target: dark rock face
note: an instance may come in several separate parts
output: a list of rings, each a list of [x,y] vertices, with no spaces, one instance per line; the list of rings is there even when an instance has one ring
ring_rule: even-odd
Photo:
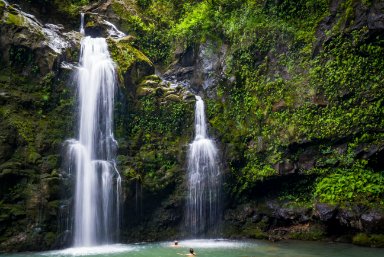
[[[48,249],[56,245],[58,229],[57,221],[59,209],[62,178],[59,173],[61,143],[72,134],[72,112],[73,96],[72,88],[67,83],[70,79],[70,72],[60,68],[60,61],[73,61],[79,46],[79,34],[75,32],[65,34],[62,27],[51,24],[43,24],[36,18],[21,11],[14,6],[7,5],[0,1],[0,102],[1,106],[0,119],[0,251],[20,251]]]
[[[375,0],[365,5],[360,2],[353,2],[351,6],[348,7],[352,9],[352,14],[347,17],[342,17],[345,15],[346,11],[343,6],[344,1],[336,0],[332,0],[330,6],[330,15],[325,18],[319,25],[316,34],[318,41],[317,45],[315,48],[314,55],[320,52],[319,51],[323,42],[330,40],[329,36],[326,36],[325,31],[328,31],[334,27],[340,21],[339,29],[346,32],[349,32],[353,30],[358,30],[364,27],[368,27],[368,34],[373,38],[377,36],[382,34],[384,30],[384,6],[383,2],[379,0]]]
[[[362,214],[360,219],[361,221],[362,226],[366,232],[371,233],[380,233],[384,228],[384,213],[374,210],[373,211],[366,213]]]
[[[341,235],[349,235],[348,240],[344,237],[343,241],[350,242],[353,235],[357,232],[380,233],[383,227],[383,213],[374,209],[363,212],[358,206],[343,208],[338,206],[322,203],[318,203],[313,207],[298,206],[291,202],[280,202],[273,200],[263,200],[261,199],[257,202],[253,202],[249,204],[240,205],[233,209],[229,209],[225,212],[223,230],[225,236],[236,237],[250,236],[250,228],[255,234],[258,230],[258,238],[269,238],[270,240],[289,239],[297,239],[316,240],[334,236],[335,231]]]
[[[228,46],[219,42],[207,41],[208,42],[198,45],[191,46],[184,50],[179,50],[175,55],[176,61],[163,75],[166,80],[173,81],[183,84],[190,88],[195,92],[199,92],[201,91],[206,92],[209,97],[215,96],[213,88],[223,77],[223,73],[225,69],[225,59]]]
[[[17,9],[9,5],[4,7],[1,18],[0,27],[0,47],[2,62],[6,65],[12,65],[16,68],[18,68],[26,75],[32,73],[37,73],[43,76],[56,69],[60,58],[64,58],[62,53],[64,49],[71,48],[79,48],[80,34],[72,33],[62,33],[62,27],[51,24],[42,25],[34,16],[28,15]]]
[[[369,29],[374,30],[384,30],[384,3],[381,1],[378,0],[374,1],[372,6],[369,11],[367,19]]]

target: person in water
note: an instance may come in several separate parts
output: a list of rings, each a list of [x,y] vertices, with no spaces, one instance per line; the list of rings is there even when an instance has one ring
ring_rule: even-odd
[[[172,247],[179,247],[179,244],[177,240],[176,241],[175,239],[174,244],[172,244]]]
[[[184,254],[178,253],[180,255],[184,255],[192,257],[192,256],[196,256],[196,254],[193,249],[194,248],[190,248],[190,249],[188,254]]]

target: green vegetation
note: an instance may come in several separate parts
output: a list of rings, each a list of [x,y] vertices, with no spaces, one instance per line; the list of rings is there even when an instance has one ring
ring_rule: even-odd
[[[369,247],[384,247],[384,235],[380,234],[376,234],[368,235],[364,233],[357,233],[353,238],[353,244]]]
[[[176,176],[180,176],[183,160],[180,156],[184,152],[183,147],[189,142],[192,126],[193,122],[192,118],[193,103],[181,101],[183,92],[180,88],[173,90],[160,86],[160,80],[155,76],[148,76],[140,85],[136,92],[145,92],[145,94],[138,97],[137,101],[132,100],[128,108],[130,111],[130,116],[117,116],[118,122],[117,132],[118,141],[128,148],[128,156],[129,160],[124,156],[119,156],[119,164],[124,169],[123,173],[128,180],[139,181],[144,187],[147,190],[155,192],[163,189],[172,184]]]
[[[124,177],[129,197],[133,186],[139,184],[148,192],[159,195],[176,185],[182,185],[186,147],[193,135],[193,103],[181,88],[171,89],[156,76],[143,78],[140,68],[152,70],[154,65],[162,72],[175,62],[174,55],[210,42],[226,48],[223,73],[217,85],[210,89],[205,98],[211,134],[220,141],[225,159],[226,177],[225,189],[234,203],[258,198],[261,194],[276,198],[284,208],[288,206],[312,208],[315,203],[331,203],[342,208],[357,205],[367,209],[381,209],[384,205],[383,166],[381,162],[384,144],[384,34],[371,30],[361,15],[373,6],[370,0],[338,1],[338,5],[330,8],[331,0],[114,0],[107,11],[116,26],[130,36],[119,40],[109,39],[109,50],[117,65],[121,87],[116,105],[116,134],[119,144],[118,164]],[[26,227],[22,221],[27,215],[26,201],[39,202],[31,197],[33,190],[38,191],[40,172],[56,187],[56,175],[60,160],[56,155],[64,138],[71,134],[75,118],[70,113],[74,107],[73,91],[63,81],[69,80],[69,75],[59,78],[57,73],[48,73],[42,77],[37,60],[38,53],[23,45],[13,45],[0,56],[9,58],[9,66],[0,66],[0,91],[1,142],[5,147],[0,156],[4,160],[0,173],[9,183],[2,189],[8,198],[0,199],[0,225],[18,217],[17,227]],[[78,26],[80,8],[97,1],[79,0],[40,0],[30,4],[42,4],[52,13]],[[253,222],[248,219],[243,226],[229,227],[227,234],[266,239],[268,221]],[[308,239],[321,239],[326,229],[321,226],[307,227],[303,225],[292,229],[291,238]],[[24,21],[11,6],[4,13],[5,7],[0,1],[1,25],[24,27]],[[382,235],[360,234],[352,239],[356,245],[382,246]],[[55,234],[47,233],[44,241],[52,244]],[[48,208],[52,211],[57,204],[53,195]],[[13,231],[6,231],[0,226],[0,232],[10,236]],[[91,20],[88,25],[97,28],[97,20]],[[16,201],[22,202],[21,206],[14,206]],[[33,185],[24,190],[27,183]]]
[[[152,62],[141,52],[132,46],[130,42],[124,41],[125,40],[116,41],[110,38],[108,42],[109,44],[109,49],[111,56],[114,60],[116,62],[119,76],[121,82],[123,82],[124,73],[130,70],[132,66],[138,63],[144,63],[152,67]]]
[[[381,145],[384,135],[380,132],[384,126],[383,100],[384,62],[382,58],[384,50],[382,37],[372,38],[364,26],[350,29],[357,15],[354,10],[358,4],[369,6],[369,1],[347,1],[340,5],[335,22],[328,29],[318,26],[329,13],[329,1],[302,0],[298,1],[240,1],[234,0],[200,1],[145,0],[136,2],[143,28],[134,43],[158,63],[169,61],[171,49],[182,48],[212,40],[230,46],[226,58],[226,78],[235,78],[233,83],[221,83],[216,87],[217,98],[206,100],[209,121],[222,142],[230,146],[228,152],[229,167],[235,180],[232,190],[237,193],[252,189],[258,181],[282,174],[278,167],[287,162],[300,164],[296,170],[305,174],[311,174],[313,182],[313,197],[324,202],[340,202],[353,201],[365,203],[378,203],[382,193],[380,185],[382,177],[381,170],[372,170],[369,163],[363,168],[359,163],[358,149]],[[308,167],[300,163],[306,152],[305,145],[308,141],[318,145],[312,151],[313,164]],[[155,51],[148,43],[147,34],[167,45]],[[361,185],[350,183],[348,192],[336,192],[345,186],[344,181],[363,181]],[[340,140],[347,142],[346,151],[340,153]],[[291,151],[291,145],[298,145],[298,150]],[[151,31],[156,31],[161,37],[152,36]],[[325,34],[319,38],[319,28]],[[169,46],[169,41],[176,42]],[[329,190],[335,191],[332,195]]]
[[[314,194],[316,198],[322,202],[337,203],[346,203],[355,202],[364,203],[368,205],[371,203],[379,203],[384,205],[383,199],[384,193],[384,173],[374,173],[372,170],[365,168],[364,164],[358,163],[347,169],[338,168],[329,175],[323,178],[320,178],[316,186],[315,192]]]
[[[63,15],[67,15],[71,18],[75,18],[78,17],[80,11],[80,7],[89,3],[91,1],[87,0],[53,0],[55,1],[39,0],[45,2],[45,4],[52,5],[52,8],[55,8],[55,10]]]

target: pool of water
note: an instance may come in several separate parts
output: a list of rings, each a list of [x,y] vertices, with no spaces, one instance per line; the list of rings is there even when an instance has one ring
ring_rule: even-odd
[[[273,243],[265,241],[245,241],[223,240],[211,240],[188,240],[180,241],[178,247],[174,247],[172,242],[150,243],[124,245],[120,244],[96,247],[70,248],[62,250],[33,253],[5,254],[0,255],[2,257],[47,257],[94,256],[101,257],[105,256],[122,257],[174,257],[186,256],[191,248],[195,249],[196,256],[203,257],[302,257],[315,257],[319,256],[330,257],[380,257],[384,256],[384,249],[379,249],[359,247],[348,244],[344,244],[313,242],[285,241]]]

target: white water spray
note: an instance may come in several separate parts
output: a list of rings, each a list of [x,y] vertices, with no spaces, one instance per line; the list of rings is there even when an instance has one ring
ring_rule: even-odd
[[[207,135],[207,129],[203,99],[196,95],[195,118],[195,136],[194,140],[190,145],[188,155],[188,192],[186,221],[189,232],[194,235],[200,235],[215,231],[220,217],[220,202],[221,176],[218,159],[218,151],[214,143]]]
[[[77,79],[79,102],[79,123],[78,140],[73,139],[68,141],[68,159],[70,172],[75,174],[76,180],[74,203],[74,247],[92,246],[109,243],[116,239],[119,228],[119,214],[121,179],[114,160],[117,147],[117,143],[113,135],[113,111],[116,82],[115,66],[109,54],[105,38],[98,38],[84,37],[81,43],[80,66],[78,70],[78,81]]]

